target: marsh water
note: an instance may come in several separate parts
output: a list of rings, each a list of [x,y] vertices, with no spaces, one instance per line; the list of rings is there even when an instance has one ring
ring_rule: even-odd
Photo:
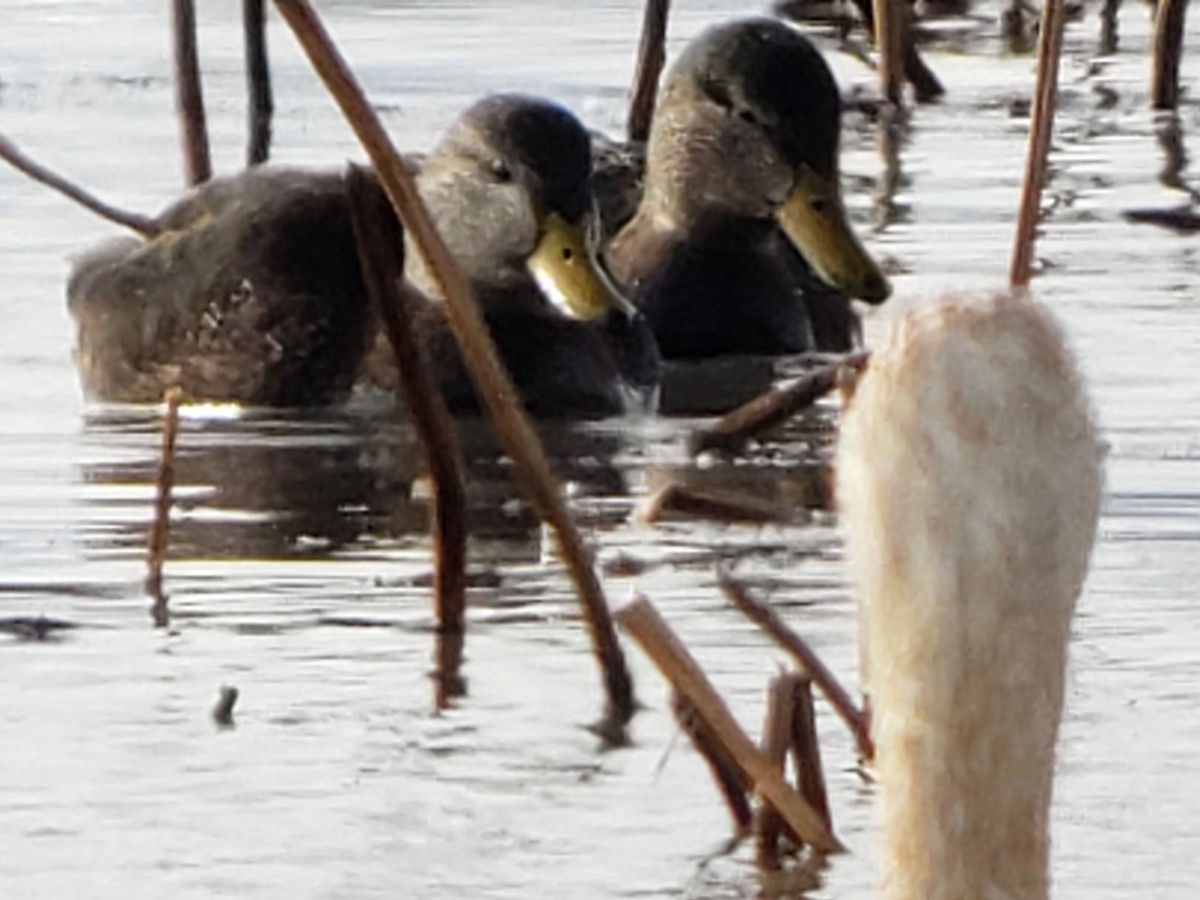
[[[414,437],[386,406],[364,402],[321,414],[287,415],[188,409],[179,443],[177,503],[165,579],[174,618],[169,629],[153,628],[141,582],[159,443],[158,410],[94,406],[79,393],[63,292],[70,256],[116,230],[5,168],[0,171],[0,621],[43,616],[74,625],[43,640],[0,634],[0,894],[12,898],[174,897],[746,897],[759,890],[750,847],[715,857],[731,827],[701,760],[675,734],[663,681],[635,647],[628,647],[641,703],[629,748],[604,753],[587,727],[603,704],[584,629],[551,542],[521,501],[483,425],[466,425],[473,525],[466,698],[441,716],[432,714],[429,512]],[[1077,616],[1054,811],[1053,875],[1059,898],[1190,898],[1200,890],[1200,611],[1200,239],[1124,222],[1125,209],[1183,204],[1188,195],[1160,181],[1172,142],[1147,105],[1149,23],[1142,4],[1125,4],[1118,53],[1100,57],[1097,8],[1069,27],[1036,293],[1064,319],[1090,382],[1108,446],[1107,487],[1094,566]],[[854,685],[856,623],[834,520],[766,527],[677,519],[646,527],[631,512],[666,473],[687,468],[692,420],[635,418],[544,428],[549,449],[600,557],[611,602],[642,590],[680,632],[747,727],[757,733],[766,684],[782,657],[719,596],[713,574],[720,563],[765,597]],[[842,160],[849,203],[869,245],[894,271],[897,308],[954,288],[991,289],[1004,283],[1023,163],[1033,60],[998,38],[997,9],[983,5],[975,18],[945,24],[925,54],[950,90],[943,102],[916,110],[900,150],[894,190],[879,204],[886,169],[869,116],[847,116]],[[640,2],[328,0],[318,6],[401,147],[423,149],[468,101],[492,89],[523,89],[560,98],[594,128],[620,134],[641,16]],[[152,213],[177,196],[182,182],[169,74],[167,4],[125,0],[4,0],[0,44],[0,129],[32,155],[126,208]],[[362,156],[280,21],[272,17],[276,160],[331,167]],[[823,704],[819,716],[835,824],[851,853],[834,858],[813,898],[868,898],[875,891],[873,791],[855,772],[851,741]],[[200,2],[201,48],[216,168],[239,167],[245,140],[238,4]],[[797,470],[823,452],[834,409],[828,405],[734,462],[711,461],[703,475],[770,497],[791,497]],[[1177,133],[1185,147],[1200,140],[1200,40],[1187,40]],[[670,52],[708,23],[748,11],[744,2],[675,3]],[[845,91],[872,86],[872,74],[827,35],[820,39]],[[235,729],[217,730],[209,714],[223,684],[239,688]]]

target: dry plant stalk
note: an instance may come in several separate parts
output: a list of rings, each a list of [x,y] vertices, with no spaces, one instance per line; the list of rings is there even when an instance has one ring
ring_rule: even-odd
[[[787,386],[768,391],[730,412],[705,429],[696,432],[689,441],[689,450],[694,455],[713,450],[733,452],[739,449],[752,437],[781,423],[811,405],[834,389],[839,384],[839,373],[846,366],[861,370],[866,364],[870,354],[866,351],[858,351],[846,355],[838,361],[816,369]]]
[[[673,686],[691,702],[714,736],[737,765],[753,781],[756,792],[778,810],[784,821],[798,836],[817,851],[824,853],[838,852],[845,849],[824,824],[819,816],[787,782],[774,764],[754,744],[740,727],[696,662],[646,598],[639,596],[616,613],[618,621],[638,642]]]
[[[791,738],[794,713],[794,699],[792,685],[786,676],[779,676],[771,680],[761,743],[762,752],[783,776]],[[764,869],[777,871],[780,867],[780,840],[783,830],[783,820],[775,808],[765,803],[759,810],[757,819],[758,845],[758,865]]]
[[[267,45],[265,6],[265,0],[243,0],[243,22],[248,99],[248,127],[247,166],[253,166],[266,162],[269,157],[272,134],[272,121],[274,110]]]
[[[750,779],[729,755],[690,701],[676,689],[672,689],[671,702],[673,714],[680,728],[688,737],[696,750],[705,761],[732,817],[735,834],[739,837],[748,833],[754,821],[754,817],[748,796],[752,783]]]
[[[24,153],[6,137],[0,134],[0,158],[33,180],[49,187],[104,219],[131,230],[148,240],[160,233],[160,228],[153,220],[142,215],[121,210],[109,205],[81,187],[38,163]]]
[[[638,59],[631,98],[627,130],[628,139],[632,142],[643,142],[648,139],[656,101],[659,79],[665,63],[665,42],[670,5],[669,0],[647,0],[646,5],[639,48]]]
[[[807,518],[803,510],[799,513],[792,507],[748,497],[744,494],[718,494],[695,490],[683,484],[674,482],[666,485],[650,496],[637,513],[638,520],[644,525],[655,525],[668,511],[694,518],[706,519],[723,523],[775,524],[794,523]]]
[[[186,182],[191,187],[211,179],[211,163],[197,47],[196,20],[194,0],[175,0],[172,4],[176,100],[176,105],[182,129],[182,144]]]
[[[542,519],[553,527],[564,562],[580,597],[592,641],[604,675],[608,701],[606,715],[595,729],[608,741],[618,743],[625,741],[624,727],[635,711],[632,681],[619,645],[591,552],[576,527],[538,439],[508,375],[500,361],[468,284],[438,233],[413,180],[371,106],[307,0],[275,0],[278,7],[367,152],[393,205],[420,251],[446,303],[448,319],[479,394],[484,401],[501,445],[514,463],[519,481]]]
[[[433,535],[435,554],[434,591],[438,625],[437,664],[435,675],[437,709],[442,710],[465,691],[460,673],[465,633],[466,557],[468,535],[464,470],[453,421],[426,366],[423,352],[414,330],[411,311],[401,284],[403,277],[403,245],[391,246],[377,224],[390,216],[391,208],[378,192],[368,190],[366,171],[351,165],[345,177],[347,194],[364,280],[373,310],[383,324],[395,357],[402,394],[420,439],[433,487],[434,510]]]
[[[147,554],[148,572],[145,582],[146,593],[154,600],[151,611],[156,627],[166,627],[169,621],[167,596],[163,590],[163,566],[169,543],[170,514],[174,477],[174,459],[179,423],[179,410],[183,394],[179,387],[171,387],[164,396],[165,409],[162,433],[161,456],[156,485],[155,515],[147,539]]]
[[[792,701],[791,737],[791,749],[796,775],[796,784],[801,794],[823,819],[827,826],[832,829],[832,821],[825,778],[823,772],[812,691],[813,679],[806,673],[791,673],[781,677],[786,681]]]
[[[1187,0],[1158,0],[1154,20],[1152,73],[1150,95],[1152,108],[1158,110],[1175,110],[1178,106],[1180,94],[1179,73]]]
[[[753,622],[765,631],[782,649],[786,651],[819,688],[834,710],[850,730],[861,756],[865,759],[873,758],[874,750],[869,731],[869,722],[831,672],[800,636],[787,626],[771,607],[755,598],[725,571],[719,571],[718,583],[728,599]]]
[[[1010,285],[1015,288],[1026,288],[1030,282],[1040,204],[1048,167],[1048,156],[1053,128],[1059,61],[1061,52],[1065,14],[1065,0],[1045,0],[1040,32],[1035,93],[1031,116],[1029,148],[1010,273]]]
[[[902,88],[904,81],[904,27],[906,12],[904,5],[905,0],[874,0],[874,30],[879,60],[878,65],[882,94],[889,104],[898,108],[902,105]]]

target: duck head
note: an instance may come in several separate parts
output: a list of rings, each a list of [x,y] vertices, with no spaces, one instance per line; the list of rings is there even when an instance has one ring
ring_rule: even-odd
[[[711,27],[690,44],[671,69],[655,115],[648,146],[645,206],[667,227],[686,230],[711,217],[773,218],[822,279],[854,298],[877,304],[890,296],[889,282],[851,229],[841,197],[838,161],[841,101],[833,75],[818,50],[790,26],[770,19],[749,19]]]
[[[590,189],[591,147],[588,132],[570,112],[547,100],[516,94],[496,94],[473,104],[450,128],[422,166],[417,184],[440,230],[485,307],[535,307],[542,303],[576,319],[595,320],[626,304],[598,264],[591,234],[594,213]],[[412,276],[419,287],[429,287],[419,262]]]

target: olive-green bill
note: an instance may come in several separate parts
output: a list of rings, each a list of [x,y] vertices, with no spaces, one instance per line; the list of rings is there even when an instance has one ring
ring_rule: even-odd
[[[587,321],[603,319],[613,308],[632,312],[631,304],[623,297],[598,259],[588,238],[586,221],[576,224],[567,221],[557,213],[549,213],[543,221],[542,235],[536,248],[526,261],[526,266],[545,295],[557,308],[571,318]]]
[[[875,304],[882,303],[891,293],[890,283],[851,228],[836,180],[825,179],[806,166],[801,166],[793,193],[778,214],[780,225],[787,236],[822,279],[851,297]]]

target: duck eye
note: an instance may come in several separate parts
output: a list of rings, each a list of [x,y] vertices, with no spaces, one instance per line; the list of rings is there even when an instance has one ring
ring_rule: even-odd
[[[491,161],[490,166],[491,173],[495,180],[502,183],[506,183],[512,181],[512,172],[502,160],[497,159]]]
[[[745,108],[737,110],[737,115],[739,119],[748,124],[755,126],[761,125],[760,119],[758,117],[752,110]]]

